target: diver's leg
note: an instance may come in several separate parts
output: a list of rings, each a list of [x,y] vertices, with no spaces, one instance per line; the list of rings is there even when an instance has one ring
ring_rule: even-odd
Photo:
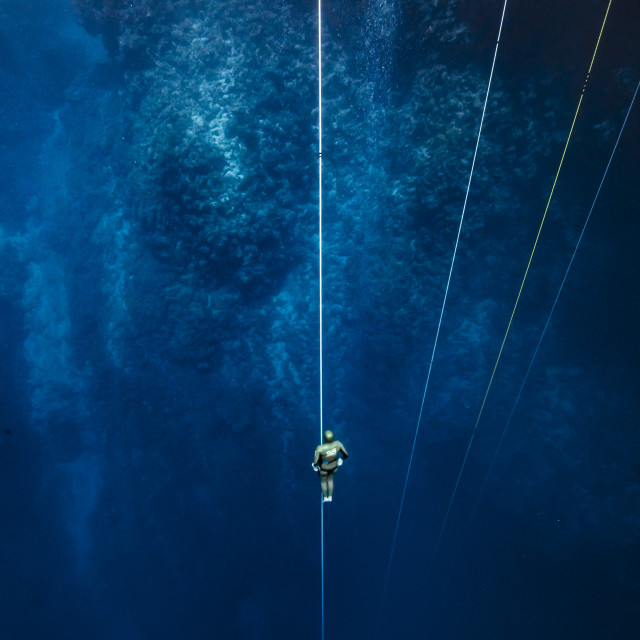
[[[334,486],[333,473],[328,476],[328,494],[329,500],[332,500],[333,490]]]
[[[323,498],[326,500],[329,494],[328,491],[328,476],[324,475],[320,476],[322,495],[323,493]]]

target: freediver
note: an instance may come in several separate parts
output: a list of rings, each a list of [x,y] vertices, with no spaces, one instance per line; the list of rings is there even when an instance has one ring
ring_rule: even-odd
[[[334,435],[332,431],[326,430],[324,434],[325,443],[316,447],[312,466],[320,478],[323,497],[323,502],[331,502],[333,493],[334,482],[333,475],[338,468],[348,456],[348,454],[343,444],[338,440],[334,440]],[[343,457],[337,457],[339,453]]]

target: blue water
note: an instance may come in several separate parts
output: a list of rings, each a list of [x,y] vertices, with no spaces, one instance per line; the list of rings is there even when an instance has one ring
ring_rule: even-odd
[[[310,466],[319,431],[318,314],[317,5],[307,0],[3,1],[0,5],[0,182],[0,508],[0,640],[35,639],[320,638],[320,490]],[[480,490],[640,77],[639,11],[633,2],[613,1],[548,215],[446,525],[442,525],[553,183],[608,2],[512,2],[507,9],[480,147],[384,599],[389,554],[484,100],[502,7],[498,0],[324,2],[323,103],[324,420],[350,452],[336,477],[334,501],[325,507],[325,638],[600,639],[634,637],[640,621],[639,320],[640,114],[636,104],[484,492]]]

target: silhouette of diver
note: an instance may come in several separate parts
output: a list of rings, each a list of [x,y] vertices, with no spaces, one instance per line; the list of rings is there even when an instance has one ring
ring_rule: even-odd
[[[320,478],[323,497],[323,502],[331,502],[333,493],[334,482],[333,475],[338,468],[348,456],[346,449],[340,441],[334,439],[334,435],[332,431],[326,430],[324,434],[325,443],[316,447],[315,451],[314,460],[312,464],[313,469],[318,472]],[[337,457],[340,453],[342,458]]]

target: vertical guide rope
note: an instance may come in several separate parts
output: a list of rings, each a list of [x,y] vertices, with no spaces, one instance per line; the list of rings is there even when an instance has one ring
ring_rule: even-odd
[[[319,73],[318,101],[319,105],[319,121],[318,125],[319,131],[319,223],[318,227],[319,231],[319,368],[320,422],[320,443],[322,442],[323,430],[323,318],[322,253],[322,142],[322,89],[321,36],[321,0],[318,0],[318,29],[319,57],[318,61]]]
[[[460,483],[478,427],[504,348],[521,296],[532,262],[554,193],[579,113],[586,89],[607,19],[612,0],[609,0],[593,54],[574,116],[545,208],[520,286],[496,360],[467,447],[445,515],[440,530],[430,563],[435,562],[447,523]]]
[[[471,168],[458,229],[441,309],[430,360],[418,418],[408,465],[390,552],[379,610],[379,620],[385,602],[391,570],[406,493],[417,441],[419,429],[422,419],[429,382],[447,300],[466,210],[483,127],[501,35],[508,0],[504,0],[497,39],[480,122]]]
[[[319,242],[319,394],[320,412],[319,431],[320,443],[322,443],[323,431],[323,301],[322,260],[322,52],[322,9],[321,0],[318,0],[318,97],[319,113],[318,118],[319,144],[318,148],[319,186],[318,232]],[[324,592],[324,531],[323,504],[321,501],[320,534],[321,558],[321,639],[325,640]]]
[[[468,522],[467,529],[474,517],[484,493],[488,480],[492,472],[507,432],[538,353],[549,326],[560,296],[563,290],[592,214],[618,147],[632,109],[640,88],[640,80],[633,95],[617,138],[595,196],[582,228],[574,249],[543,329],[516,397],[496,448],[491,462],[485,476]]]

